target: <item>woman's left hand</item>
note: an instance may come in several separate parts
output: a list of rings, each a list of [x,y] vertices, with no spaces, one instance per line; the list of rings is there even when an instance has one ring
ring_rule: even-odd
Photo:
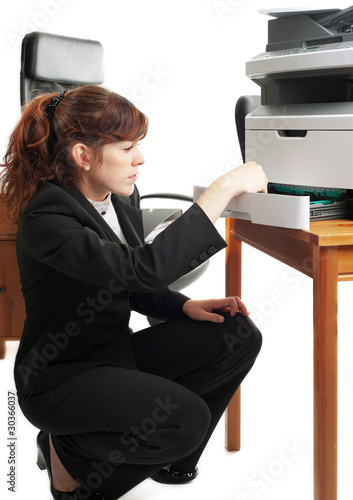
[[[241,312],[244,316],[248,316],[249,314],[244,304],[239,297],[227,297],[220,299],[196,300],[189,300],[184,303],[183,308],[183,312],[190,318],[197,321],[208,321],[217,323],[221,323],[225,320],[223,316],[212,311],[218,311],[229,312],[230,316],[235,316],[236,312]]]

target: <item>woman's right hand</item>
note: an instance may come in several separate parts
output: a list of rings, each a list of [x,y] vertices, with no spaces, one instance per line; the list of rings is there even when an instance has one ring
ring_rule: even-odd
[[[237,196],[245,192],[250,192],[254,193],[259,192],[266,193],[268,181],[265,173],[262,167],[255,162],[251,161],[233,169],[224,175],[225,179],[228,177],[234,192],[232,197]]]
[[[259,192],[266,193],[268,181],[266,175],[261,166],[254,162],[249,162],[233,169],[217,178],[204,192],[197,201],[199,205],[210,219],[214,223],[224,211],[230,200],[234,197],[246,192]]]

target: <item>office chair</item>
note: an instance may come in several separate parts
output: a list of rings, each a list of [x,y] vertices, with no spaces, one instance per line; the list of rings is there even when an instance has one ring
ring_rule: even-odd
[[[45,92],[60,92],[65,89],[73,88],[81,85],[92,84],[101,85],[104,80],[104,52],[103,47],[99,41],[75,38],[39,32],[33,32],[24,36],[22,43],[21,56],[20,89],[21,107],[37,94]],[[142,209],[145,229],[145,237],[159,224],[170,217],[180,216],[182,212],[177,209],[163,209],[149,208]],[[206,261],[169,286],[173,290],[179,291],[188,286],[204,274],[210,262]],[[193,199],[189,196],[169,193],[142,194],[141,199],[158,198],[180,200],[192,203]],[[155,324],[158,320],[147,318],[150,324]]]
[[[23,39],[21,52],[20,95],[22,106],[38,93],[47,92],[56,92],[82,85],[91,84],[102,84],[104,79],[104,58],[103,47],[99,42],[91,40],[83,40],[38,32],[28,33]]]
[[[245,154],[245,117],[261,104],[261,97],[256,95],[246,95],[240,97],[237,102],[235,108],[235,119],[238,137],[240,147],[242,156],[244,162],[246,161]]]

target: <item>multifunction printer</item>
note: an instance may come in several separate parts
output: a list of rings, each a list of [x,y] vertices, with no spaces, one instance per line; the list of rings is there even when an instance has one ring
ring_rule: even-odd
[[[246,161],[253,160],[263,166],[269,181],[269,194],[246,194],[232,200],[225,215],[246,218],[258,223],[303,229],[308,229],[310,220],[347,217],[349,208],[348,198],[353,187],[353,6],[346,9],[316,10],[298,10],[282,9],[259,11],[271,17],[268,23],[268,43],[265,51],[246,63],[246,75],[261,88],[261,104],[245,118],[245,139]]]

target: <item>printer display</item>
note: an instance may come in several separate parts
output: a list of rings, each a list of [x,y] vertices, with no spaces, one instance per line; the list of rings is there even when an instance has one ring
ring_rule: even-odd
[[[261,104],[245,118],[245,144],[247,161],[253,160],[262,165],[269,180],[269,193],[307,198],[311,218],[329,218],[346,217],[348,212],[347,200],[353,187],[353,6],[346,9],[316,10],[293,10],[283,9],[259,11],[272,17],[268,24],[268,43],[265,52],[246,62],[246,75],[261,88]],[[284,224],[288,227],[308,228],[309,215],[294,223]]]

